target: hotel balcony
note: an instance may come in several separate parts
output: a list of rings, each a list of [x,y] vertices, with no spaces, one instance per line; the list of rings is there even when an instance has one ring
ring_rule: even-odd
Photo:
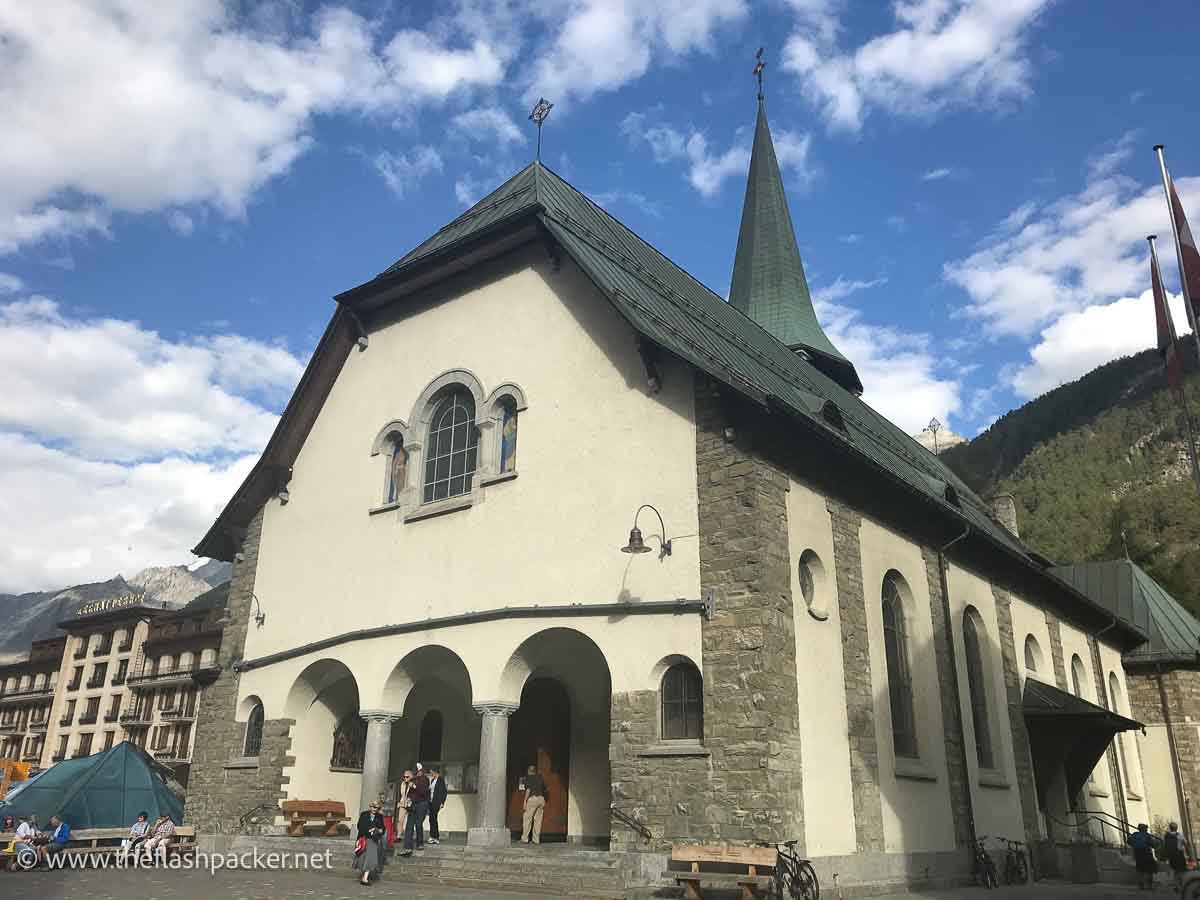
[[[170,709],[165,709],[160,711],[160,715],[163,720],[170,720],[176,722],[189,722],[195,719],[196,714],[194,709],[190,710],[175,708]]]
[[[117,722],[119,718],[119,713],[110,711],[104,715],[104,722],[107,723]]]
[[[29,722],[28,730],[32,732],[39,732],[44,731],[48,728],[49,722],[49,718],[37,720]]]
[[[95,677],[91,677],[86,683],[86,689],[95,689],[103,686],[105,682],[105,678],[102,677],[98,679]]]
[[[7,693],[0,697],[0,707],[16,705],[27,703],[33,700],[51,698],[54,693],[54,685],[43,685],[45,686]]]
[[[64,716],[60,718],[59,723],[60,727],[69,727],[72,723],[74,719],[74,714],[64,715]]]
[[[0,723],[0,733],[11,733],[19,731],[23,732],[24,730],[22,723],[15,721]]]
[[[138,710],[136,709],[125,712],[120,715],[120,721],[123,726],[130,727],[135,727],[143,725],[149,725],[151,722],[151,712],[148,710]]]
[[[121,643],[117,648],[117,652],[122,653],[131,652],[133,645],[132,640]]]
[[[63,760],[67,757],[65,751],[56,751],[51,758],[53,762],[58,762]]]
[[[39,761],[41,756],[41,747],[36,750],[22,755],[22,761],[35,763]]]
[[[78,660],[84,659],[87,655],[88,647],[86,643],[76,649],[73,655],[73,659]]]
[[[111,641],[107,643],[103,644],[96,647],[93,651],[93,656],[105,656],[111,654],[113,645]]]
[[[126,680],[126,675],[121,673],[117,673],[113,675],[111,681],[111,685],[115,686],[119,686],[124,684]]]
[[[152,673],[131,675],[127,678],[129,687],[134,690],[144,690],[183,684],[193,683],[204,684],[210,683],[219,675],[221,670],[220,666],[214,664],[207,666],[194,666],[184,669],[175,669],[169,672]]]
[[[94,712],[92,713],[86,713],[80,717],[79,722],[80,725],[88,725],[95,724],[98,719],[98,713]]]
[[[68,685],[66,689],[68,692],[72,692],[77,691],[81,688],[82,684],[82,680],[75,680]]]
[[[153,755],[156,761],[164,763],[181,763],[190,761],[185,748],[166,748],[153,750]]]

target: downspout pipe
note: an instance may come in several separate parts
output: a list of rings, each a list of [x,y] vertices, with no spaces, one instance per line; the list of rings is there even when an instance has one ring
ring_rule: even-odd
[[[950,672],[953,698],[957,715],[961,762],[966,780],[965,798],[967,810],[967,820],[970,844],[968,848],[969,854],[973,860],[977,833],[974,812],[973,793],[967,751],[967,744],[958,675],[957,657],[955,649],[954,630],[948,581],[948,561],[945,555],[949,549],[970,535],[972,528],[968,525],[961,534],[937,550],[937,560],[942,597],[945,633],[949,658]]]

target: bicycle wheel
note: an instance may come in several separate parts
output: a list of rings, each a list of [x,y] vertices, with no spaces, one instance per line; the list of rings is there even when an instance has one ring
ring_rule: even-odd
[[[808,861],[800,861],[796,867],[789,873],[789,889],[791,900],[819,900],[819,884],[814,870]]]
[[[768,888],[768,896],[776,900],[786,900],[785,887],[785,871],[787,867],[781,859],[776,864],[772,880]]]

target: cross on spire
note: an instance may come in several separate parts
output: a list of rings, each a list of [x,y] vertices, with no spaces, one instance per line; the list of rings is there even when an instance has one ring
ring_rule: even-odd
[[[540,163],[541,134],[543,123],[548,116],[554,104],[549,102],[544,98],[540,98],[536,105],[535,105],[528,118],[536,124],[538,133],[537,144],[537,154],[536,158]]]
[[[758,93],[757,97],[760,102],[764,100],[763,85],[763,74],[766,64],[763,59],[764,47],[760,47],[757,51],[755,56],[756,60],[753,73],[757,80],[758,88]]]

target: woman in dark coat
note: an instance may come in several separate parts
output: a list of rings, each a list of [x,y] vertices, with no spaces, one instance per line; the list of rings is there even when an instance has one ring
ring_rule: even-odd
[[[1138,825],[1138,830],[1128,835],[1127,842],[1133,849],[1135,865],[1138,876],[1139,889],[1152,889],[1154,878],[1158,868],[1154,851],[1158,841],[1155,836],[1149,833],[1147,824],[1143,823]]]
[[[372,875],[378,876],[383,866],[383,843],[386,833],[386,825],[380,810],[380,805],[377,800],[371,804],[369,809],[361,813],[357,825],[357,837],[363,841],[364,848],[362,852],[356,853],[353,868],[361,873],[361,884],[368,885]]]

